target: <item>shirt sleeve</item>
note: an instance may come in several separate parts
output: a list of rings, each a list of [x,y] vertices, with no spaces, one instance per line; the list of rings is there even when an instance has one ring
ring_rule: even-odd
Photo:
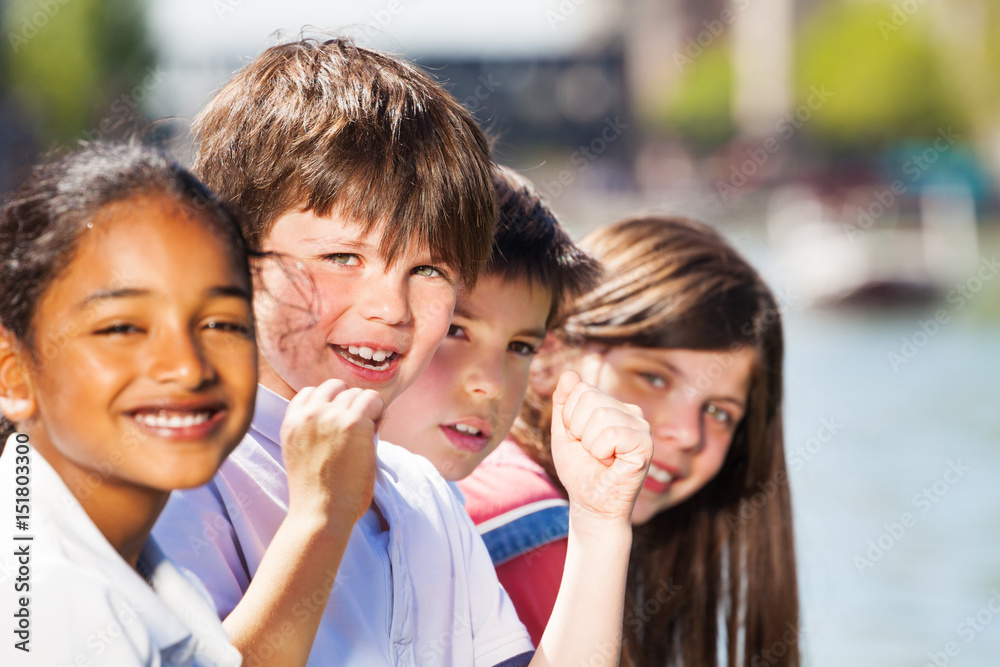
[[[200,580],[211,597],[220,619],[225,619],[242,598],[249,585],[250,579],[229,514],[213,481],[202,487],[172,493],[153,530],[153,534],[161,549],[173,562],[194,573]]]

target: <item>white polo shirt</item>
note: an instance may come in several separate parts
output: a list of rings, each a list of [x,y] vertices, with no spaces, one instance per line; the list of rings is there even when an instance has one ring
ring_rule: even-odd
[[[148,574],[149,584],[111,546],[52,467],[29,444],[26,463],[17,450],[16,436],[10,437],[0,458],[0,505],[6,509],[0,538],[4,544],[0,561],[0,665],[58,667],[183,665],[188,666],[239,666],[241,655],[228,641],[207,594],[191,573],[180,570],[167,559],[151,537],[140,554],[140,567]],[[18,526],[15,517],[15,499],[24,500],[15,489],[27,486],[29,511],[25,530]],[[28,619],[27,635],[16,635],[26,612]],[[15,646],[28,637],[27,653]],[[28,466],[28,479],[19,478]]]
[[[391,528],[382,532],[377,513],[370,509],[354,527],[317,634],[309,665],[378,665],[491,666],[532,652],[530,640],[496,574],[480,536],[447,484],[427,460],[386,442],[379,442],[374,500]],[[288,488],[278,435],[288,402],[264,387],[258,387],[256,410],[249,433],[207,486],[173,494],[153,532],[169,557],[193,570],[207,586],[223,619],[240,601],[288,510]],[[302,599],[287,622],[293,624],[318,610],[309,599]],[[266,645],[259,657],[268,658]]]

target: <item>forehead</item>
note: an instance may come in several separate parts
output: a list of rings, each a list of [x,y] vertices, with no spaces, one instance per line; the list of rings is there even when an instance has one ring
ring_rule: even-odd
[[[387,223],[383,222],[367,225],[349,218],[335,211],[321,217],[313,211],[294,210],[283,214],[275,220],[263,241],[263,250],[295,254],[310,253],[321,254],[329,251],[333,245],[345,252],[353,250],[382,257],[382,242],[388,230]],[[407,245],[409,251],[422,253],[428,250],[427,245],[414,238]]]
[[[497,321],[501,322],[515,320],[520,323],[528,322],[535,324],[544,331],[553,296],[547,288],[525,278],[507,278],[498,274],[489,274],[481,277],[472,291],[463,290],[459,293],[456,303],[455,313],[466,318],[487,321]]]
[[[165,195],[145,195],[105,205],[81,231],[76,250],[70,262],[57,280],[62,280],[61,291],[85,291],[96,287],[121,287],[141,284],[168,287],[182,275],[184,289],[189,289],[201,282],[216,284],[243,284],[247,282],[233,260],[233,250],[209,225],[202,213]],[[173,283],[179,290],[182,283]]]

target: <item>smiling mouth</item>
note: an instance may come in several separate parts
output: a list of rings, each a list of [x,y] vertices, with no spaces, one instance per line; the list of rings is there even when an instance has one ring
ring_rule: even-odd
[[[652,463],[651,462],[647,476],[662,484],[668,485],[675,480],[674,475],[668,471],[661,468]]]
[[[388,370],[392,361],[399,357],[399,354],[391,350],[375,349],[365,346],[354,346],[332,345],[337,354],[354,365],[370,370],[383,371]]]
[[[163,437],[185,439],[196,439],[204,437],[213,432],[225,420],[226,410],[220,405],[184,408],[180,407],[154,407],[140,408],[129,413],[128,416],[142,429],[150,433]]]

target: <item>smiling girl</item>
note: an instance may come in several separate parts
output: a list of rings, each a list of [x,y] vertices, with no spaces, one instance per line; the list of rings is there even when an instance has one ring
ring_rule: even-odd
[[[6,639],[0,652],[2,664],[239,665],[240,657],[225,636],[209,598],[195,578],[166,559],[149,533],[172,489],[204,485],[244,435],[253,410],[257,373],[247,254],[235,217],[195,179],[160,153],[140,148],[97,144],[39,167],[4,206],[0,223],[0,431],[7,443],[0,460],[2,503],[24,515],[14,539],[23,575],[17,587],[5,582],[0,597],[3,618],[16,618],[16,643]]]
[[[632,513],[633,541],[624,616],[622,665],[717,665],[722,654],[726,665],[798,665],[798,607],[790,501],[781,424],[783,335],[777,303],[756,272],[714,229],[683,219],[643,218],[625,221],[594,232],[579,244],[605,266],[605,282],[572,303],[533,363],[526,402],[508,440],[461,484],[469,511],[491,548],[499,577],[532,635],[545,628],[565,559],[565,522],[551,506],[563,493],[551,460],[548,441],[553,385],[561,372],[569,368],[621,401],[639,406],[651,427],[654,446],[652,464]]]

